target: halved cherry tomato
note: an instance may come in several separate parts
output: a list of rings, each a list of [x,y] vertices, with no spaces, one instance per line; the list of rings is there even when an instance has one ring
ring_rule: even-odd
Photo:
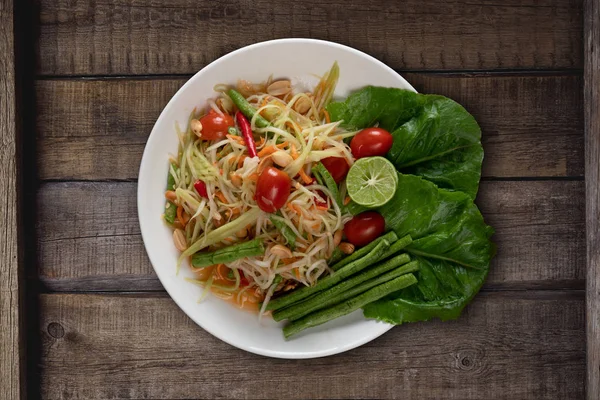
[[[201,197],[208,198],[207,188],[205,183],[201,180],[197,180],[194,184],[194,187],[198,193]]]
[[[321,160],[321,162],[329,172],[332,176],[336,183],[340,183],[346,176],[349,170],[349,166],[345,158],[341,157],[328,157]]]
[[[258,178],[256,188],[255,199],[260,209],[266,212],[273,213],[275,212],[283,206],[289,196],[291,188],[291,180],[287,173],[274,167],[269,167],[262,172]]]
[[[356,246],[363,246],[373,241],[383,233],[385,229],[385,220],[380,214],[374,211],[367,211],[353,217],[350,221],[345,224],[344,229],[344,233],[350,243]]]
[[[233,127],[235,125],[233,117],[227,114],[221,115],[214,110],[212,108],[209,113],[200,119],[202,125],[202,129],[201,134],[202,138],[208,140],[216,140],[224,138],[226,136],[229,127]]]
[[[393,137],[387,130],[380,128],[365,128],[352,138],[350,145],[353,156],[358,159],[359,158],[377,156],[385,156],[392,146],[393,142]]]

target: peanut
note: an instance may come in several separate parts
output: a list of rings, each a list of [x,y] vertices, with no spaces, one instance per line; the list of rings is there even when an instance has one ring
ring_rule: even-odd
[[[271,157],[274,163],[281,167],[285,167],[290,164],[293,160],[292,156],[290,155],[286,152],[282,150],[278,150],[271,155]]]
[[[190,123],[192,125],[190,125],[192,130],[196,136],[201,137],[201,133],[203,128],[202,124],[199,120],[195,119],[192,119]]]
[[[185,236],[184,231],[180,229],[175,229],[173,233],[173,239],[175,247],[180,251],[185,251],[187,247],[187,244]]]
[[[348,255],[353,253],[355,249],[355,246],[350,243],[346,242],[342,242],[341,244],[340,242],[339,248],[343,253]]]
[[[269,85],[267,89],[267,93],[273,96],[281,96],[291,92],[291,82],[288,80],[280,80],[274,82]]]

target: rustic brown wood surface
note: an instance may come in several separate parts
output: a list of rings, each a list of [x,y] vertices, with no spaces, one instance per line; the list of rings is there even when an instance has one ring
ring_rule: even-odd
[[[39,264],[37,274],[49,290],[162,290],[145,253],[137,221],[136,187],[134,183],[95,183],[66,182],[62,183],[47,183],[41,186],[38,195],[38,250]],[[582,181],[535,181],[491,182],[482,182],[478,202],[486,219],[496,230],[495,241],[500,249],[493,262],[487,284],[487,288],[583,288],[585,276],[584,200],[584,186]]]
[[[586,55],[585,66],[585,97],[586,103],[585,118],[586,200],[587,256],[587,399],[592,400],[600,399],[600,3],[596,0],[586,0],[585,28],[584,35]]]
[[[24,351],[21,334],[24,311],[22,303],[22,273],[20,263],[18,220],[18,157],[16,97],[15,58],[13,23],[13,0],[0,0],[0,399],[20,399],[24,394],[22,370],[24,366]]]
[[[583,291],[481,293],[458,321],[411,324],[395,328],[374,342],[334,357],[309,360],[277,360],[254,355],[231,347],[208,334],[181,313],[169,298],[152,296],[47,294],[41,297],[41,334],[45,349],[41,357],[43,396],[47,398],[167,398],[171,399],[192,398],[365,398],[440,399],[452,397],[463,399],[577,399],[583,397],[585,376],[585,304]]]
[[[176,0],[26,0],[35,35],[35,111],[28,114],[36,128],[26,132],[26,140],[35,140],[39,184],[36,196],[36,264],[27,266],[28,283],[40,291],[38,325],[30,336],[35,353],[28,366],[38,385],[29,392],[50,399],[140,398],[299,398],[532,399],[583,398],[586,379],[586,251],[586,224],[588,247],[588,277],[598,269],[598,244],[597,208],[584,200],[598,197],[598,156],[600,149],[597,109],[588,108],[587,148],[584,152],[583,92],[584,47],[589,53],[598,42],[596,0],[588,0],[585,6],[596,13],[583,15],[584,0],[431,1],[337,0],[299,2]],[[495,227],[499,250],[483,290],[458,321],[411,324],[397,328],[361,348],[325,359],[286,361],[260,357],[236,349],[216,339],[189,320],[166,295],[145,255],[137,221],[136,182],[141,155],[150,131],[164,105],[189,76],[218,57],[244,45],[281,37],[313,37],[347,44],[371,54],[402,73],[419,91],[448,95],[465,105],[481,123],[486,154],[478,203],[487,221]],[[588,282],[588,344],[600,355],[597,327],[598,279]],[[598,399],[598,358],[588,353],[588,399]],[[588,99],[599,94],[589,90],[589,82],[598,87],[598,50],[593,59],[586,57]],[[584,18],[588,40],[583,42]]]
[[[475,115],[484,133],[485,159],[483,175],[489,177],[583,176],[582,79],[577,75],[523,76],[420,74],[403,74],[418,90],[450,96],[462,104]],[[38,167],[41,178],[63,180],[136,179],[144,146],[153,125],[165,104],[186,79],[135,80],[111,79],[107,80],[45,80],[37,82],[36,91],[38,109],[37,120],[39,143]]]
[[[221,2],[188,0],[172,0],[168,2],[145,0],[98,1],[42,0],[40,8],[40,30],[38,56],[39,73],[49,75],[163,74],[193,73],[219,56],[243,46],[265,40],[288,37],[309,37],[330,40],[349,45],[377,57],[393,68],[410,69],[545,69],[582,68],[582,0],[508,0],[500,2],[476,0],[450,2],[410,0],[393,2],[386,0],[355,0],[349,3],[341,0],[273,1],[266,0]]]

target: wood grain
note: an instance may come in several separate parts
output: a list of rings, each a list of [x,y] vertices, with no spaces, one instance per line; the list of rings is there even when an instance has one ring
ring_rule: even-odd
[[[23,314],[21,286],[22,273],[20,265],[18,222],[18,197],[17,144],[15,55],[13,24],[13,16],[14,5],[12,0],[0,0],[0,396],[0,399],[18,399],[24,397],[24,385],[22,372],[24,355],[21,338],[22,319],[21,312]]]
[[[369,344],[337,356],[308,360],[280,360],[257,356],[234,348],[215,338],[197,326],[167,297],[51,294],[41,296],[40,333],[43,346],[40,356],[42,397],[46,399],[154,398],[170,399],[193,398],[324,398],[481,399],[574,399],[583,397],[585,374],[584,292],[535,292],[480,293],[458,321],[441,322],[434,321],[397,327]]]
[[[62,183],[47,183],[41,186],[38,196],[38,275],[48,290],[162,290],[155,276],[144,251],[137,218],[135,183],[94,183],[66,182]],[[582,288],[585,277],[584,264],[584,186],[582,181],[525,181],[521,182],[482,182],[478,203],[486,220],[497,230],[494,239],[499,249],[488,279],[488,288]]]
[[[169,74],[178,73],[191,74],[222,55],[243,46],[266,40],[289,37],[306,37],[330,40],[352,46],[368,53],[397,69],[545,69],[582,68],[582,0],[513,0],[490,2],[484,0],[438,1],[425,2],[419,1],[356,0],[350,3],[339,0],[323,1],[316,0],[298,1],[238,0],[224,2],[187,0],[156,1],[140,0],[41,0],[38,52],[38,73],[46,75]]]
[[[592,400],[600,399],[600,108],[600,5],[598,1],[588,0],[586,4],[584,40],[586,57],[585,64],[585,142],[586,204],[587,254],[587,399]]]
[[[482,175],[489,177],[583,176],[583,164],[582,79],[575,75],[551,76],[444,75],[411,73],[405,75],[420,91],[444,94],[457,100],[476,116],[482,128],[486,155]],[[38,169],[41,179],[71,180],[136,179],[145,143],[155,121],[163,107],[185,80],[179,79],[135,80],[45,80],[37,82]]]

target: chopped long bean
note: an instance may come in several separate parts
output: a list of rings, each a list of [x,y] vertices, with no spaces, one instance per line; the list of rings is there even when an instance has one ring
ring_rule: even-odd
[[[339,190],[337,185],[335,181],[329,172],[323,164],[320,162],[312,167],[312,171],[318,181],[322,185],[326,186],[332,194],[336,203],[337,203],[340,208],[344,208],[343,202],[339,194]]]
[[[361,271],[379,260],[382,254],[390,247],[390,243],[386,240],[381,240],[367,255],[347,265],[333,274],[319,280],[316,285],[299,288],[288,294],[273,300],[267,305],[267,310],[277,310],[295,303],[308,297],[314,294],[330,288],[349,276]]]
[[[419,268],[416,262],[406,270],[406,272],[399,271],[398,275],[392,276],[387,279],[380,281],[378,279],[391,270],[403,268],[396,268],[409,262],[411,257],[406,254],[402,254],[368,269],[367,269],[356,275],[302,302],[294,304],[289,307],[273,312],[273,320],[280,321],[286,319],[295,320],[315,311],[340,302],[353,297],[357,294],[361,293],[370,288],[405,273],[413,272],[415,266]],[[361,291],[353,290],[370,280],[374,280],[378,282],[370,286],[365,286]]]
[[[392,231],[386,234],[381,236],[373,241],[367,245],[359,249],[347,257],[330,267],[335,271],[336,271],[342,268],[352,262],[364,256],[368,253],[379,244],[382,240],[386,240],[391,243],[395,243],[398,239],[397,235]]]
[[[229,96],[237,107],[248,119],[252,119],[258,111],[244,98],[244,96],[235,90],[231,88],[228,92]],[[256,115],[255,122],[257,127],[264,128],[270,125],[269,121],[268,121],[260,115]]]
[[[203,252],[197,253],[192,256],[192,267],[199,268],[214,265],[216,264],[229,263],[242,258],[247,257],[259,256],[265,253],[265,248],[262,239],[255,239],[250,241],[229,246],[210,252]]]
[[[283,218],[275,215],[271,215],[270,220],[280,232],[284,237],[286,239],[291,250],[295,249],[296,236],[290,227],[284,222]]]
[[[286,339],[308,328],[316,326],[350,313],[370,303],[380,299],[391,293],[405,288],[418,282],[413,274],[406,274],[377,286],[376,286],[353,298],[331,307],[309,314],[302,318],[292,322],[283,328],[283,332]]]

